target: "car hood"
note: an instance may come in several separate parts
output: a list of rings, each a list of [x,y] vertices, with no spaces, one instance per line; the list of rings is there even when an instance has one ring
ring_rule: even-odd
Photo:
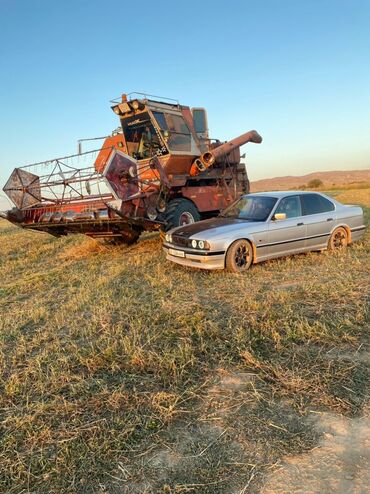
[[[255,227],[263,222],[258,222],[239,219],[218,217],[216,218],[200,221],[189,225],[179,227],[172,231],[172,234],[185,238],[193,238],[207,240],[216,237],[220,237],[229,234],[234,231],[239,230],[241,226],[251,226],[251,231],[257,228]]]

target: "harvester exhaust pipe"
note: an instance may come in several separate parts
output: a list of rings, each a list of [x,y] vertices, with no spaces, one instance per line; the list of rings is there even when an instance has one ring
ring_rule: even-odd
[[[195,175],[205,170],[216,162],[216,160],[228,154],[237,148],[249,142],[258,143],[258,144],[262,142],[262,137],[254,130],[252,130],[211,150],[204,153],[198,158],[194,162],[190,171],[190,175]]]

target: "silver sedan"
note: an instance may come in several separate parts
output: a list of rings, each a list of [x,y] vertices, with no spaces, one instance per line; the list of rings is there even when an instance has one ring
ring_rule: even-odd
[[[233,272],[242,272],[247,270],[251,265],[265,260],[293,254],[317,250],[344,248],[361,237],[365,230],[362,207],[344,205],[322,193],[290,191],[288,192],[267,192],[244,195],[225,210],[216,218],[202,221],[170,230],[165,236],[164,249],[168,260],[182,265],[205,269],[226,269]]]

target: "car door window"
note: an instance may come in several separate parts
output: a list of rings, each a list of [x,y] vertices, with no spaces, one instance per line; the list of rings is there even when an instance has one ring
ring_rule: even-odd
[[[275,214],[279,213],[283,213],[286,214],[286,218],[294,218],[302,215],[301,206],[300,199],[299,201],[299,196],[289,196],[284,198],[283,198],[280,202],[275,212]]]
[[[302,209],[303,215],[307,215],[323,213],[335,210],[334,204],[329,200],[322,196],[318,194],[303,194],[301,197],[302,205]]]

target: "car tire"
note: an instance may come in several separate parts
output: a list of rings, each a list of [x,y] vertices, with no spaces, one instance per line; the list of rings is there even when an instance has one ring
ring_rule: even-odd
[[[343,227],[337,227],[332,233],[329,240],[328,246],[329,250],[336,250],[346,248],[349,242],[349,238],[347,230]]]
[[[184,225],[191,224],[200,220],[200,214],[198,210],[194,204],[191,201],[181,198],[171,200],[169,203],[164,214],[165,226],[165,232],[173,228]]]
[[[246,240],[242,239],[234,242],[229,248],[226,255],[225,265],[226,271],[237,273],[241,273],[247,271],[250,267],[253,262],[253,248],[250,242]]]

